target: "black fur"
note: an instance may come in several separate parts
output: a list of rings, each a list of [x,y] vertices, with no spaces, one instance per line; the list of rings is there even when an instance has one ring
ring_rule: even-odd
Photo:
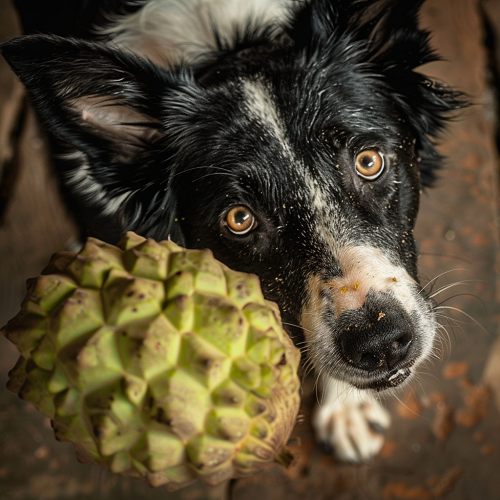
[[[129,192],[118,212],[107,216],[95,199],[66,185],[80,218],[93,235],[113,241],[128,229],[154,238],[171,238],[191,248],[211,248],[216,257],[235,269],[256,273],[261,279],[266,297],[279,303],[286,324],[299,326],[301,310],[306,300],[306,281],[311,274],[320,274],[326,282],[340,272],[316,231],[316,218],[331,219],[331,237],[386,249],[417,279],[415,248],[412,233],[418,206],[420,185],[432,185],[440,160],[433,143],[449,113],[464,106],[462,95],[415,72],[415,68],[436,58],[429,45],[429,33],[418,29],[417,14],[423,0],[315,0],[295,11],[285,30],[273,26],[258,30],[251,22],[246,33],[238,33],[233,44],[220,40],[219,49],[192,65],[170,71],[103,43],[45,35],[22,36],[1,46],[4,56],[26,86],[43,123],[63,148],[82,150],[89,159],[91,175],[104,194],[104,201]],[[286,147],[244,105],[243,81],[261,82],[272,99],[281,123]],[[367,148],[380,148],[389,164],[379,181],[363,182],[352,168],[357,152]],[[232,235],[223,221],[229,208],[239,205],[251,207],[259,224],[255,230],[243,236]],[[325,208],[312,210],[310,186],[305,177],[314,179],[325,201]],[[63,177],[76,167],[72,161],[58,164]],[[288,326],[292,336],[301,337],[301,329]]]

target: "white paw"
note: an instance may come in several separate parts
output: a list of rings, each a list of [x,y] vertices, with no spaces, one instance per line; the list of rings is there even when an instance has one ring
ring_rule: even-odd
[[[313,423],[318,438],[327,448],[331,448],[339,459],[343,461],[357,463],[367,461],[378,454],[384,442],[383,432],[390,426],[390,417],[387,411],[369,394],[364,395],[358,391],[346,391],[346,385],[332,380],[330,386],[325,392],[324,400],[317,409],[313,419]]]

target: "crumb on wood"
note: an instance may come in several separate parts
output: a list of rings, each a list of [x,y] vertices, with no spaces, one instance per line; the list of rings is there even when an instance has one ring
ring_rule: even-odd
[[[447,471],[441,476],[434,475],[428,478],[425,485],[420,485],[410,486],[405,482],[391,482],[386,485],[383,491],[383,498],[386,500],[423,500],[428,499],[443,498],[449,494],[453,489],[456,482],[464,473],[463,467],[455,467]]]
[[[429,398],[432,405],[437,405],[446,401],[447,399],[447,395],[442,393],[434,392],[432,392]]]
[[[394,441],[389,440],[385,440],[380,452],[379,451],[379,456],[383,458],[387,458],[392,456],[396,450],[397,448],[397,443]]]
[[[462,377],[467,375],[470,369],[470,364],[466,362],[456,362],[452,363],[449,363],[444,367],[443,372],[443,377],[448,380],[454,380]]]
[[[433,498],[443,498],[447,495],[452,491],[457,480],[463,475],[465,471],[462,467],[455,467],[445,472],[445,473],[437,483],[432,489]]]
[[[486,437],[484,433],[482,432],[475,432],[473,435],[473,440],[477,442],[482,442],[484,441]]]
[[[459,409],[456,414],[456,422],[463,426],[471,428],[475,426],[483,419],[487,416],[492,396],[490,389],[484,385],[470,386],[468,385],[464,387],[465,389],[464,401],[465,406]]]
[[[50,454],[50,450],[48,446],[44,445],[42,446],[41,446],[35,450],[34,455],[37,459],[44,459],[48,458]]]
[[[480,454],[483,456],[488,456],[492,454],[496,451],[496,446],[492,445],[482,445],[480,449]]]
[[[452,408],[444,403],[441,403],[436,406],[436,411],[434,420],[432,424],[432,432],[438,439],[442,441],[446,440],[454,428],[455,426],[454,416],[454,412]]]
[[[431,492],[427,490],[424,486],[409,486],[404,482],[391,482],[386,485],[383,491],[383,498],[387,500],[397,499],[408,500],[423,500],[432,498]]]
[[[420,500],[431,499],[432,497],[431,493],[423,486],[409,486],[404,482],[395,482],[393,483],[388,483],[385,487],[383,491],[383,498],[387,500],[396,499],[413,500]]]

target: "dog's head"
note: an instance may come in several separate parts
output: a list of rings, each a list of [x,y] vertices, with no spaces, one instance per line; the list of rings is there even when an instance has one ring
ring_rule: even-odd
[[[232,44],[191,66],[168,71],[133,55],[102,44],[44,36],[22,37],[2,46],[5,57],[28,88],[39,115],[54,135],[72,146],[77,166],[65,173],[67,184],[94,215],[98,209],[123,230],[133,229],[156,239],[169,236],[188,247],[210,247],[216,257],[234,269],[258,274],[266,297],[279,303],[286,328],[298,341],[303,340],[314,367],[361,388],[382,389],[399,385],[430,352],[436,328],[432,306],[418,282],[413,231],[421,186],[431,184],[440,159],[432,143],[448,112],[461,106],[461,96],[413,71],[418,66],[434,59],[426,33],[417,28],[417,13],[422,0],[314,0],[295,12],[285,28],[250,29]]]

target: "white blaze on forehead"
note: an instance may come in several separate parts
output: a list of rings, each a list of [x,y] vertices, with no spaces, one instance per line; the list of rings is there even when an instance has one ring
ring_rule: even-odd
[[[246,99],[246,108],[255,119],[259,120],[280,143],[287,154],[292,155],[291,150],[286,135],[285,129],[277,111],[275,103],[269,91],[262,82],[245,80],[242,86]]]
[[[337,258],[337,249],[350,245],[350,239],[349,232],[356,224],[356,215],[349,218],[345,216],[342,210],[337,207],[331,199],[331,195],[324,190],[327,185],[327,181],[320,178],[316,178],[309,172],[305,172],[305,186],[309,192],[310,206],[313,212],[313,225],[314,237],[323,243],[327,252],[331,252],[332,262]]]

